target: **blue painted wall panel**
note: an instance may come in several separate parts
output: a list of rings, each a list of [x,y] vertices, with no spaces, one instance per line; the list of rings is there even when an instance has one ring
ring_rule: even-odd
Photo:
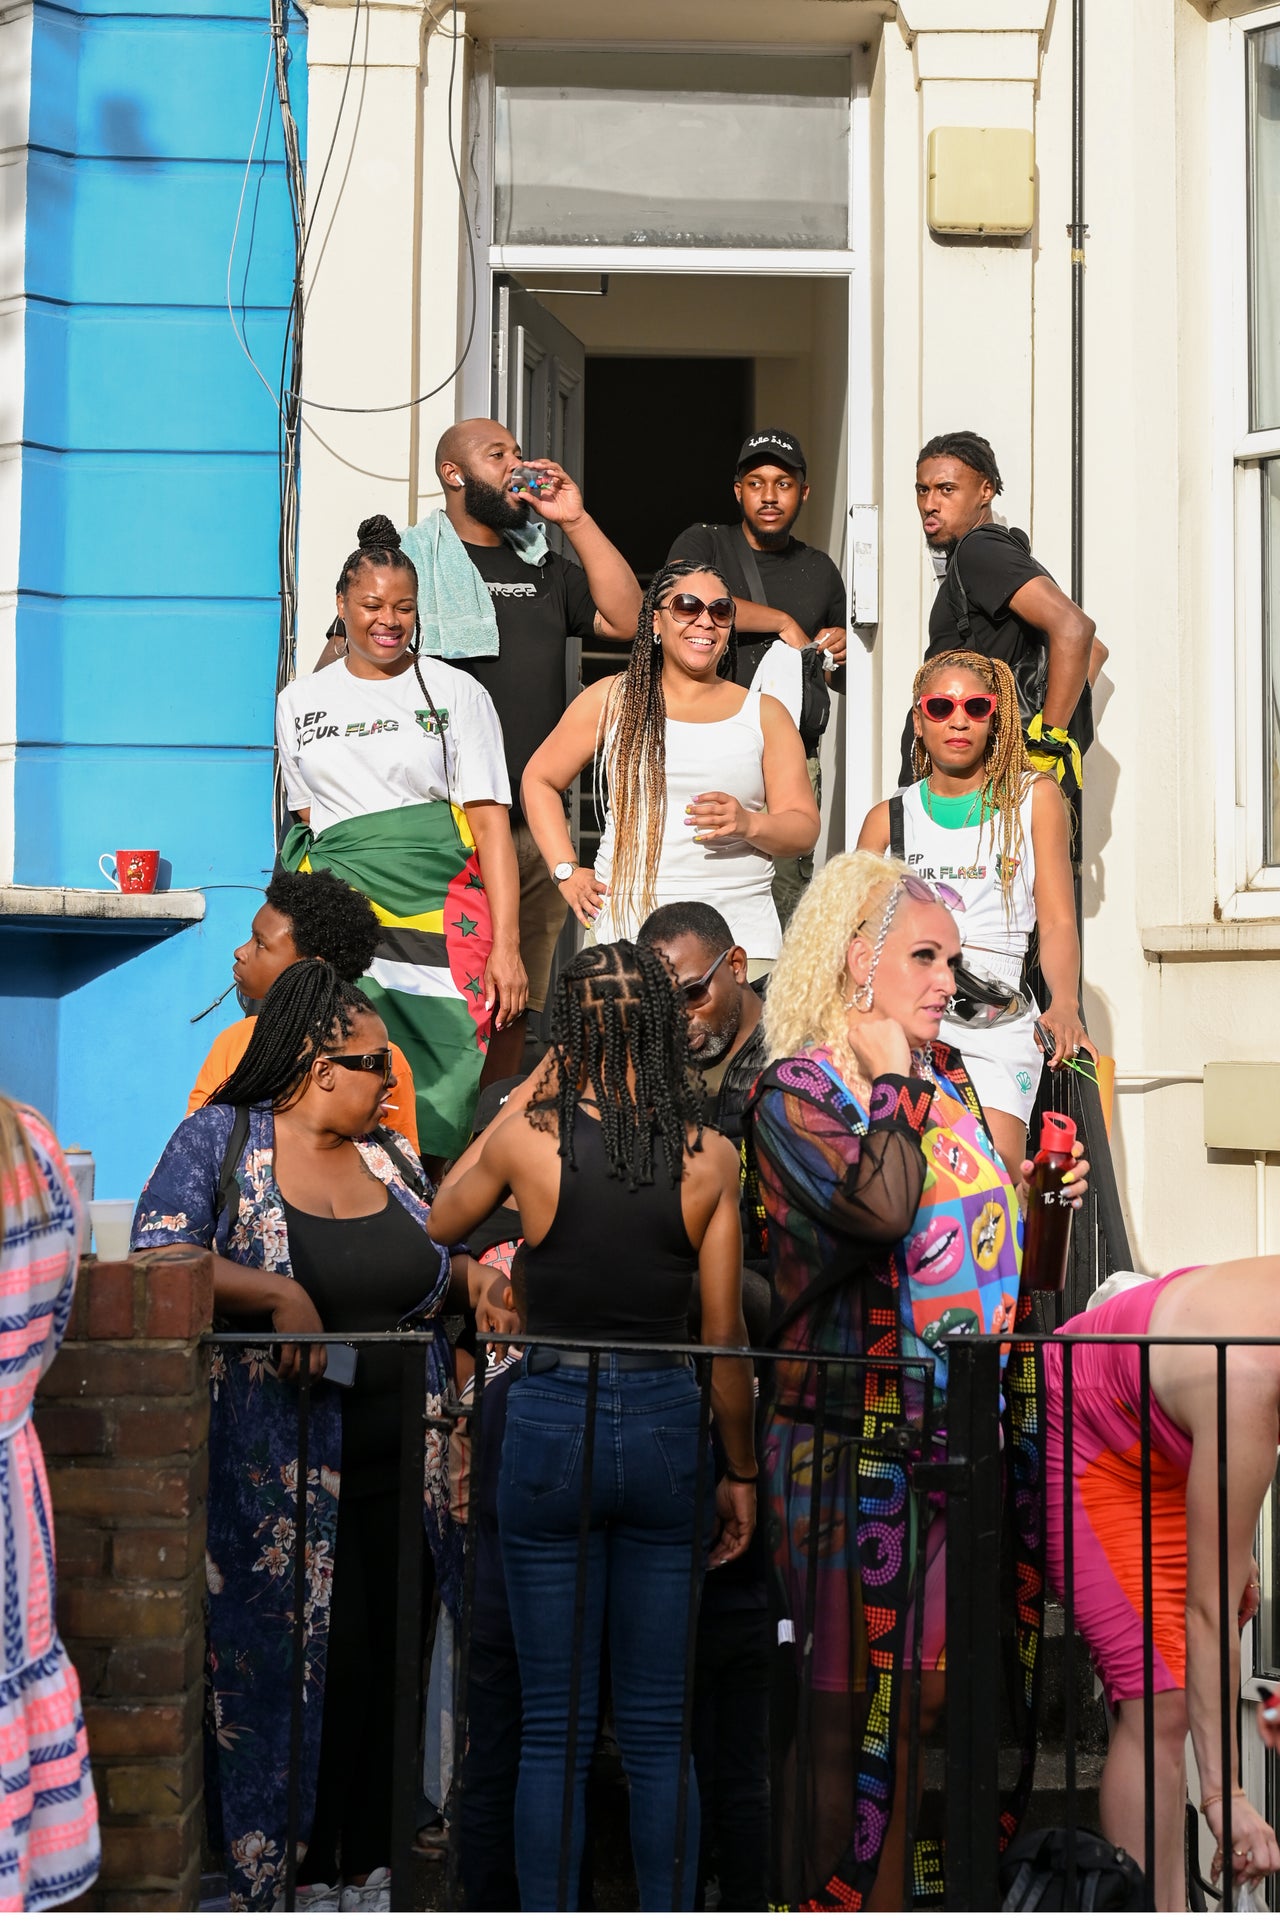
[[[274,389],[268,393],[238,342],[225,306],[214,309],[88,307],[30,300],[25,313],[25,341],[28,387],[26,441],[50,449],[258,451],[275,432],[277,412],[274,398],[287,319],[284,310],[255,310],[240,319],[251,353]]]
[[[273,595],[258,599],[182,600],[24,598],[18,637],[18,721],[20,738],[32,744],[133,741],[136,731],[129,704],[121,699],[121,688],[147,689],[147,724],[154,738],[175,745],[270,748],[273,736],[275,666],[278,644],[278,604]],[[305,667],[311,667],[323,647],[323,636],[309,636],[300,653]]]
[[[237,347],[225,310],[227,263],[269,49],[268,10],[261,0],[187,0],[114,12],[111,0],[68,9],[38,2],[34,14],[26,250],[26,379],[18,621],[17,880],[97,887],[97,854],[123,844],[160,847],[163,883],[206,888],[207,920],[176,935],[12,935],[0,942],[0,1084],[41,1102],[63,1134],[95,1150],[100,1194],[134,1195],[183,1109],[194,1071],[233,1005],[193,1029],[187,1019],[222,991],[272,865],[271,743],[278,619],[276,410]],[[277,369],[291,289],[293,244],[277,111],[270,93],[245,201],[233,281],[262,366]],[[293,18],[291,84],[300,124],[305,110],[305,22]]]
[[[214,307],[226,299],[226,274],[245,162],[83,160],[32,150],[28,167],[28,293],[73,302]],[[232,297],[251,306],[273,306],[286,294],[294,244],[281,167],[270,165],[260,172],[260,190],[247,196],[242,234],[253,228],[253,251],[247,260],[238,252]]]
[[[272,41],[265,7],[257,18],[241,21],[190,18],[170,19],[119,17],[49,23],[51,45],[34,78],[33,105],[41,147],[87,157],[229,159],[243,167],[250,150]],[[284,154],[278,115],[265,114],[255,152],[277,162]],[[174,86],[174,75],[189,76],[187,85]],[[61,43],[74,38],[80,43],[70,49]]]
[[[33,885],[104,886],[98,855],[122,847],[159,847],[166,867],[160,880],[179,889],[254,882],[264,888],[272,866],[271,757],[268,749],[232,751],[63,746],[27,749],[18,759],[15,772],[15,806],[25,827],[17,850],[15,881]]]
[[[32,593],[78,596],[214,597],[275,589],[278,516],[278,476],[274,451],[240,454],[74,452],[63,455],[32,448],[23,464],[22,586]]]

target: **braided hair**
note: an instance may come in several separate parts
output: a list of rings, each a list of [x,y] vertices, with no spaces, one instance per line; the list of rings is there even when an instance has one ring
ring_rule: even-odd
[[[993,853],[999,823],[999,851],[995,861],[1007,917],[1011,912],[1012,885],[1024,850],[1021,805],[1034,772],[1025,750],[1016,683],[1009,667],[1004,661],[973,652],[957,651],[932,657],[918,671],[913,681],[912,704],[917,713],[925,690],[941,675],[958,670],[972,676],[988,692],[997,696],[997,710],[991,721],[983,760],[982,817],[991,819]],[[912,770],[917,780],[925,780],[934,766],[921,736],[915,736],[912,747]]]
[[[338,1039],[346,1040],[358,1015],[373,1008],[370,1000],[360,989],[343,980],[329,962],[316,959],[297,962],[283,972],[269,990],[241,1062],[207,1100],[209,1104],[238,1105],[269,1105],[284,1110],[298,1097],[316,1060]]]
[[[692,1149],[702,1148],[701,1080],[690,1060],[686,1009],[671,970],[653,949],[622,941],[583,948],[563,969],[556,983],[552,1008],[550,1060],[529,1108],[530,1122],[549,1131],[553,1121],[558,1133],[558,1152],[574,1169],[573,1130],[579,1103],[585,1097],[595,1100],[611,1175],[626,1180],[631,1191],[655,1181],[653,1137],[656,1124],[672,1186],[681,1180],[690,1124],[696,1128]]]
[[[628,666],[612,686],[601,717],[597,753],[603,745],[615,836],[611,889],[621,902],[638,895],[637,913],[642,916],[654,908],[654,888],[666,817],[665,752],[666,707],[662,679],[662,650],[655,631],[654,612],[676,582],[694,573],[713,575],[731,596],[732,591],[719,570],[703,562],[673,561],[658,571],[644,596]],[[736,627],[731,625],[727,650],[718,664],[718,675],[734,678],[737,663]]]
[[[926,460],[941,458],[954,458],[974,470],[990,482],[994,495],[999,495],[1004,489],[992,446],[985,438],[972,431],[954,431],[935,436],[925,443],[917,458],[917,465]]]
[[[393,521],[385,515],[375,515],[362,520],[357,529],[357,547],[344,562],[336,587],[337,595],[344,596],[355,577],[366,563],[378,567],[391,567],[405,570],[413,577],[416,589],[418,579],[415,564],[399,545],[399,533]]]

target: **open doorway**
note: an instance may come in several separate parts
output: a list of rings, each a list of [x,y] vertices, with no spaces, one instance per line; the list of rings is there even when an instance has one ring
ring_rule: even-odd
[[[555,271],[500,277],[493,411],[518,427],[526,454],[560,459],[582,484],[587,508],[647,585],[681,531],[697,521],[733,523],[739,518],[733,488],[738,452],[747,434],[768,426],[796,435],[805,451],[810,494],[795,535],[830,554],[848,583],[849,280],[847,275]],[[822,746],[822,858],[845,846],[843,701],[837,696]],[[619,668],[626,646],[598,640],[580,649],[572,643],[567,664],[568,692]],[[596,849],[600,799],[585,776],[570,797],[576,848],[589,864]]]

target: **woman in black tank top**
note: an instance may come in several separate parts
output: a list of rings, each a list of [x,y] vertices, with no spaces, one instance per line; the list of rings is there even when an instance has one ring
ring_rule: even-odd
[[[699,1389],[684,1350],[696,1274],[703,1343],[744,1348],[737,1152],[701,1125],[683,1003],[671,972],[654,951],[621,943],[587,948],[562,973],[554,995],[551,1060],[536,1087],[512,1097],[502,1117],[446,1179],[429,1218],[431,1233],[456,1242],[512,1189],[524,1224],[528,1348],[509,1395],[499,1490],[500,1537],[523,1694],[523,1736],[516,1818],[517,1865],[524,1909],[576,1908],[585,1785],[596,1722],[601,1652],[607,1623],[615,1719],[631,1794],[632,1834],[641,1909],[692,1908],[698,1853],[698,1798],[691,1771],[686,1812],[679,1809],[688,1617],[711,1538],[711,1476]],[[715,1495],[720,1522],[710,1561],[725,1562],[745,1549],[754,1523],[755,1469],[750,1363],[722,1357],[712,1364],[711,1396],[729,1468]],[[561,1823],[575,1669],[577,1673],[572,1829],[562,1848]],[[707,1513],[694,1514],[701,1457]],[[683,1827],[682,1876],[672,1875]],[[591,1354],[599,1355],[592,1405]]]

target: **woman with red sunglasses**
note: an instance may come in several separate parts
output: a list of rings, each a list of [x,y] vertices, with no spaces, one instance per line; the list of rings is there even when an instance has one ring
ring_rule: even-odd
[[[1052,1068],[1090,1045],[1079,1005],[1080,955],[1065,806],[1055,782],[1037,777],[1025,754],[1014,677],[1004,661],[957,651],[928,660],[916,675],[913,693],[915,783],[870,810],[857,847],[903,858],[917,875],[949,893],[963,941],[963,969],[940,1039],[962,1051],[1000,1156],[1009,1171],[1020,1167],[1046,1052]],[[1038,929],[1040,966],[1051,997],[1042,1015],[1024,983],[1025,958],[1032,929]]]
[[[573,912],[598,941],[634,940],[640,925],[658,906],[696,899],[717,908],[748,957],[749,976],[765,973],[778,953],[782,933],[771,893],[775,858],[807,854],[817,841],[820,823],[799,734],[786,708],[774,697],[738,687],[730,675],[735,654],[734,603],[723,577],[711,567],[677,561],[659,571],[646,593],[627,669],[587,686],[526,766],[521,790],[526,822]],[[563,792],[601,754],[608,782],[608,813],[593,869],[580,866],[565,819]]]

